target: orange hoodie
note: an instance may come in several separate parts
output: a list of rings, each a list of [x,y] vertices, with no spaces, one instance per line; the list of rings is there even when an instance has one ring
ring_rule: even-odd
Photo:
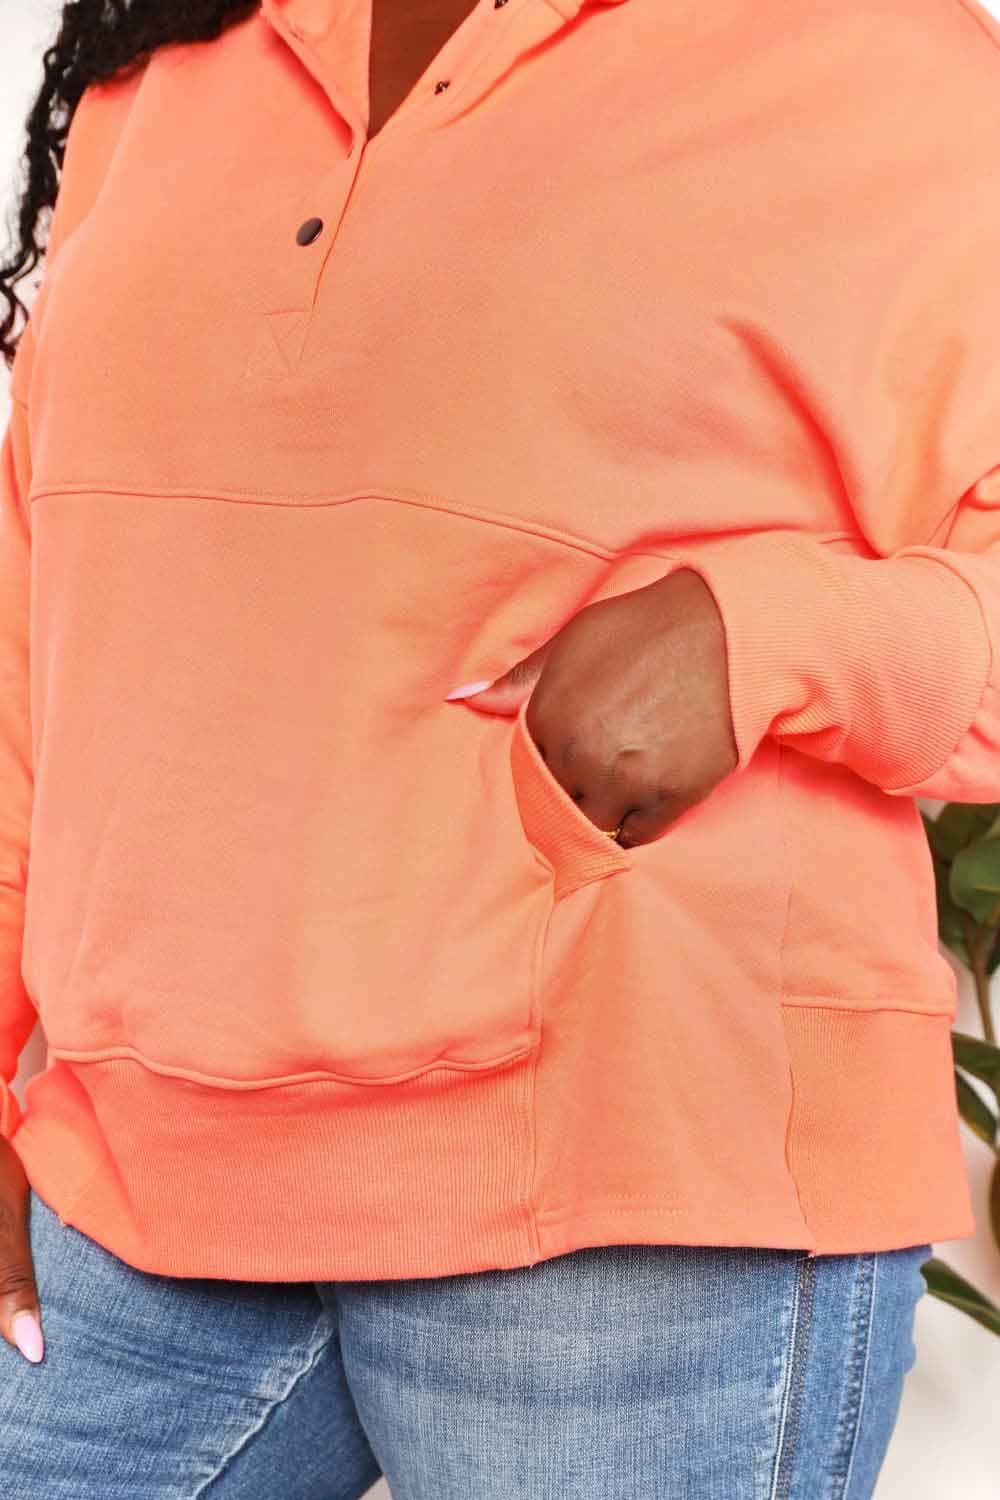
[[[64,1218],[138,1268],[177,1275],[288,1279],[423,1276],[522,1265],[588,1245],[664,1242],[865,1251],[973,1234],[950,1058],[956,975],[938,943],[932,863],[915,797],[1000,801],[1000,54],[1000,27],[961,0],[799,0],[766,10],[730,0],[480,0],[372,142],[366,142],[369,0],[269,0],[213,42],[165,47],[126,78],[87,90],[74,116],[44,276],[17,354],[3,455],[0,615],[0,1074],[8,1080],[38,1014],[49,1062],[1,1118],[35,1188]],[[550,773],[524,723],[445,700],[456,683],[498,677],[591,601],[640,587],[682,565],[708,581],[724,620],[739,768],[655,841],[624,850],[596,828]]]

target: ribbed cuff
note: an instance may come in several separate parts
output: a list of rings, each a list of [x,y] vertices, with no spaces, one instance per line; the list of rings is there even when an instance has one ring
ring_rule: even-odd
[[[887,789],[920,782],[941,766],[974,720],[991,669],[992,650],[983,610],[972,586],[948,566],[929,555],[869,559],[836,550],[813,537],[795,532],[771,532],[713,541],[670,554],[698,573],[712,590],[724,624],[728,662],[730,703],[740,768],[747,766],[766,733],[779,736],[818,758],[845,762],[868,780]]]

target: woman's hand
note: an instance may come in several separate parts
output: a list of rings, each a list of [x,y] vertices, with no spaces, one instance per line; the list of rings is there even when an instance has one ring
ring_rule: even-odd
[[[40,1360],[43,1352],[39,1302],[31,1254],[27,1214],[29,1184],[18,1154],[7,1139],[0,1137],[0,1331],[8,1342],[17,1346],[32,1363]]]
[[[456,688],[450,695],[488,712],[513,716],[528,697],[525,723],[554,777],[599,828],[610,831],[625,821],[618,841],[627,846],[653,841],[684,811],[701,800],[736,767],[738,759],[730,712],[724,628],[711,591],[696,571],[681,568],[645,587],[585,606],[547,642],[479,693]]]

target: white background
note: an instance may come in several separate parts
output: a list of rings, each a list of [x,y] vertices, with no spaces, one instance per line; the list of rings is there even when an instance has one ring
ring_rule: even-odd
[[[997,1500],[1000,1490],[997,1425],[1000,1420],[1000,1339],[927,1295],[919,1303],[915,1335],[919,1357],[906,1382],[899,1420],[877,1489],[877,1500]],[[3,59],[0,99],[0,250],[12,239],[14,194],[17,189],[25,116],[41,80],[41,52],[54,41],[60,6],[53,0],[0,0],[0,55]],[[980,1234],[976,1239],[936,1245],[934,1251],[991,1296],[1000,1302],[1000,1257],[988,1233],[987,1187],[992,1155],[986,1146],[962,1127]],[[37,1026],[25,1051],[15,1087],[23,1102],[23,1082],[45,1065],[45,1040]],[[981,1033],[971,985],[959,964],[960,1006],[956,1028],[977,1035]],[[0,364],[0,424],[7,420],[7,382]],[[389,1500],[384,1482],[371,1491],[368,1500]],[[20,295],[28,302],[26,283],[19,284]],[[932,814],[940,803],[921,803]],[[1000,12],[1000,0],[991,0],[990,8]]]

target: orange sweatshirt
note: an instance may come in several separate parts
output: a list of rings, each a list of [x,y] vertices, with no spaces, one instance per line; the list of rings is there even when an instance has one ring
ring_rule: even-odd
[[[37,1014],[49,1062],[1,1117],[34,1187],[64,1218],[138,1268],[177,1275],[288,1279],[422,1276],[522,1265],[588,1245],[666,1242],[858,1251],[969,1236],[976,1230],[960,1145],[950,1046],[956,975],[938,944],[933,867],[915,797],[1000,801],[1000,27],[961,0],[796,0],[763,9],[730,0],[479,0],[372,142],[366,141],[369,0],[269,0],[214,41],[165,47],[127,77],[87,90],[74,116],[44,274],[13,370],[0,529],[0,1074],[9,1081]],[[590,602],[640,587],[683,565],[702,574],[723,614],[739,768],[655,841],[624,850],[596,828],[550,773],[524,724],[444,698],[457,683],[498,677]]]

